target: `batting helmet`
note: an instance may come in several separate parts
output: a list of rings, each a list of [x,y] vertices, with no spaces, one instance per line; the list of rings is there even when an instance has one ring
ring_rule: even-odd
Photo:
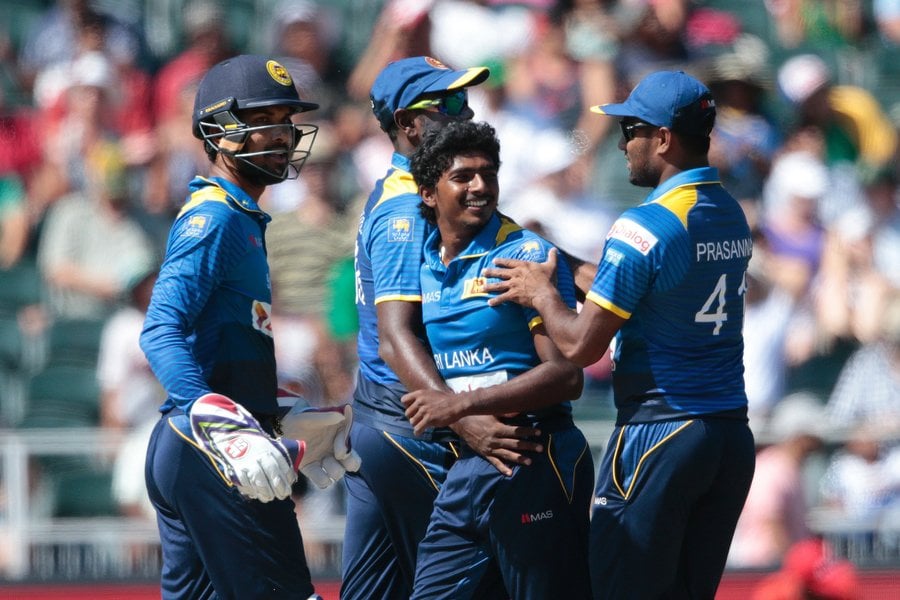
[[[195,99],[193,114],[193,136],[204,140],[207,149],[226,154],[245,161],[277,181],[296,177],[308,155],[318,126],[307,124],[279,124],[249,127],[236,116],[235,111],[273,106],[289,106],[298,113],[317,109],[318,104],[301,100],[290,73],[279,62],[262,56],[250,55],[240,55],[221,62],[211,68],[205,75],[200,83]],[[251,132],[269,128],[291,126],[293,139],[291,158],[282,173],[273,173],[246,159],[270,152],[242,153],[241,150]],[[306,142],[300,147],[301,139]]]

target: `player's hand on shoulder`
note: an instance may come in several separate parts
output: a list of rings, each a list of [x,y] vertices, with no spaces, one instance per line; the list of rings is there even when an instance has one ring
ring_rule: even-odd
[[[296,461],[303,451],[302,445],[292,441],[287,444],[268,435],[253,416],[247,410],[224,395],[209,392],[195,401],[189,412],[191,431],[194,439],[205,451],[217,460],[223,471],[241,494],[248,498],[265,502],[290,497],[292,484],[297,480]]]
[[[498,294],[489,300],[490,306],[496,306],[505,302],[513,302],[530,307],[534,307],[534,299],[541,294],[555,294],[554,278],[557,266],[558,252],[555,248],[551,248],[548,253],[546,262],[539,262],[499,257],[494,259],[494,267],[486,269],[482,273],[485,278],[501,280],[486,283],[485,292]]]

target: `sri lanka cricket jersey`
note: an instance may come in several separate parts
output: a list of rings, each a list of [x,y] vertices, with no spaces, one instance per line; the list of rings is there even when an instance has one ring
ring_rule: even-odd
[[[270,217],[240,188],[220,178],[207,179],[198,177],[189,184],[190,196],[174,222],[168,237],[166,255],[156,282],[141,337],[141,345],[155,374],[167,391],[168,398],[160,409],[165,412],[176,406],[186,411],[199,396],[212,391],[226,395],[253,413],[271,415],[277,414],[277,388],[271,313],[271,291],[264,236]]]
[[[495,214],[473,240],[467,249],[445,266],[440,257],[440,233],[436,228],[425,242],[425,261],[421,269],[423,318],[437,367],[450,386],[458,391],[497,384],[529,370],[541,362],[533,344],[531,329],[542,321],[536,311],[511,302],[494,307],[488,305],[489,294],[483,290],[488,280],[482,276],[483,270],[493,266],[493,260],[498,257],[543,262],[551,246],[548,242],[504,217]],[[557,276],[559,292],[570,307],[575,306],[573,277],[564,260],[560,261]],[[570,404],[566,402],[529,416],[526,420],[534,422],[549,416],[571,414]]]
[[[419,276],[424,238],[431,227],[420,214],[418,188],[409,171],[409,158],[394,152],[391,166],[384,178],[378,181],[367,201],[360,218],[355,250],[356,303],[359,319],[358,348],[360,379],[364,378],[353,397],[360,420],[377,427],[413,436],[396,388],[401,385],[397,376],[378,354],[379,343],[376,304],[387,301],[404,301],[420,303],[421,299]]]
[[[743,378],[743,328],[745,275],[752,248],[749,227],[740,205],[722,188],[715,168],[702,168],[685,171],[663,182],[642,204],[624,212],[609,231],[598,270],[587,299],[627,320],[614,339],[614,393],[620,423],[663,420],[674,417],[718,413],[745,416],[747,403]]]

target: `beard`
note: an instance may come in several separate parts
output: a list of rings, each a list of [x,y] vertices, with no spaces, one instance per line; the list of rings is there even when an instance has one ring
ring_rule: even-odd
[[[287,173],[287,168],[280,175],[268,170],[246,158],[236,157],[235,164],[237,172],[242,178],[255,185],[267,186],[277,184],[285,180]]]

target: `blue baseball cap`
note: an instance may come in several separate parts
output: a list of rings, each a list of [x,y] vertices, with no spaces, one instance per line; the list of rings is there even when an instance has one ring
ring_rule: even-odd
[[[387,131],[393,122],[395,110],[408,107],[425,94],[455,90],[479,84],[486,80],[490,73],[488,67],[473,67],[461,70],[453,70],[436,59],[426,56],[418,56],[390,62],[377,76],[370,93],[371,107],[382,128]]]
[[[713,128],[716,114],[715,103],[710,91],[703,83],[682,71],[659,71],[650,74],[640,81],[623,103],[606,104],[592,107],[591,111],[599,114],[620,117],[630,117],[658,127],[666,127],[677,133],[688,135],[708,136]]]

